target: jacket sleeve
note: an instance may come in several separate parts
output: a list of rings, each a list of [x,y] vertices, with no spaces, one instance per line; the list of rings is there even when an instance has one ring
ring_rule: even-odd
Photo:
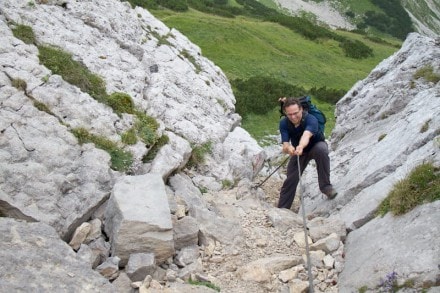
[[[318,136],[319,132],[319,126],[317,118],[312,115],[308,114],[305,119],[305,125],[304,130],[306,130],[312,133],[314,137],[315,136]]]
[[[279,125],[279,129],[281,137],[281,141],[282,143],[286,142],[290,142],[290,135],[288,130],[288,126],[287,124],[288,122],[286,117],[284,117],[284,118],[280,120]]]

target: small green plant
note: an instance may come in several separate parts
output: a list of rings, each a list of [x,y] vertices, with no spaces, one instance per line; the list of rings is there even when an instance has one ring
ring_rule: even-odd
[[[362,287],[358,289],[358,291],[359,293],[363,293],[367,292],[368,288],[367,286],[362,286]]]
[[[72,55],[60,49],[48,46],[38,46],[39,52],[39,58],[41,63],[48,68],[55,74],[61,75],[65,81],[80,88],[82,91],[87,93],[99,102],[107,104],[107,95],[104,82],[102,78],[92,73],[81,63],[72,59]]]
[[[431,163],[423,163],[412,170],[406,178],[397,182],[387,196],[381,203],[378,208],[377,215],[384,215],[390,211],[395,215],[401,215],[406,213],[418,205],[428,202],[432,202],[440,199],[440,170]]]
[[[199,187],[200,192],[203,194],[208,192],[208,189],[205,187]]]
[[[33,104],[34,104],[35,107],[39,110],[47,113],[51,115],[54,115],[52,111],[51,111],[47,105],[41,102],[34,100]]]
[[[185,49],[179,53],[181,54],[181,55],[192,63],[196,70],[196,73],[199,73],[201,70],[201,66],[197,63],[195,58]]]
[[[104,137],[91,134],[84,128],[75,128],[71,130],[74,135],[78,140],[79,144],[90,143],[94,143],[96,147],[108,152],[111,158],[111,169],[118,171],[127,171],[133,162],[133,158],[131,153],[125,151],[120,148],[113,142]]]
[[[432,119],[430,119],[426,121],[423,125],[420,130],[420,133],[422,133],[426,132],[429,128],[429,124],[431,120]]]
[[[188,167],[192,167],[204,163],[206,154],[211,153],[212,149],[212,142],[208,142],[201,145],[193,147],[192,153],[188,163]]]
[[[229,189],[233,187],[234,183],[229,180],[222,180],[222,185],[223,189]]]
[[[222,107],[226,112],[228,108],[227,105],[224,100],[220,99],[216,99],[217,101]]]
[[[141,141],[145,143],[148,148],[153,145],[158,141],[158,136],[156,132],[158,130],[159,126],[158,122],[152,117],[145,114],[145,113],[138,111],[133,112],[136,116],[136,121],[134,127],[136,131],[137,136],[141,139]]]
[[[155,31],[151,31],[151,33],[158,41],[157,46],[166,45],[172,46],[171,45],[171,44],[167,39],[169,36],[169,34],[165,35],[166,36],[161,36],[160,34]]]
[[[41,78],[42,81],[46,83],[46,81],[47,83],[49,79],[49,75],[45,75],[45,76]]]
[[[36,44],[36,39],[33,31],[31,27],[25,25],[19,24],[12,28],[13,36],[23,41],[24,43],[29,44]]]
[[[386,137],[387,134],[381,134],[378,139],[378,142],[382,140]]]
[[[21,79],[17,78],[18,79],[12,79],[11,83],[13,87],[15,87],[17,89],[25,92],[27,87],[27,85],[26,81],[25,81]]]
[[[219,287],[215,285],[210,282],[204,282],[192,280],[191,277],[188,281],[189,284],[200,286],[205,286],[214,290],[218,292],[220,292],[220,288]]]
[[[136,132],[134,128],[132,128],[121,134],[121,141],[125,144],[129,145],[133,145],[137,143],[138,139],[137,140]]]
[[[152,161],[156,156],[160,149],[169,142],[169,137],[166,135],[162,135],[158,140],[148,152],[142,159],[143,162],[146,163]]]
[[[105,99],[105,103],[111,107],[116,114],[120,115],[123,113],[133,114],[135,110],[134,109],[134,104],[132,99],[131,96],[125,93],[115,92],[110,95]]]
[[[440,74],[435,73],[434,70],[433,66],[429,65],[427,66],[425,66],[416,71],[413,77],[416,79],[423,78],[427,81],[429,82],[433,82],[435,85],[439,80],[440,82]]]

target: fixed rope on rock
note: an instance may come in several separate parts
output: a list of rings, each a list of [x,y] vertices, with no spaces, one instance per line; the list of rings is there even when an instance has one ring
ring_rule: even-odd
[[[287,157],[273,172],[269,175],[260,183],[253,187],[256,189],[262,186],[269,178],[285,164],[290,157]]]
[[[303,191],[304,191],[301,178],[301,172],[300,165],[299,156],[297,156],[298,170],[299,181],[300,189],[299,187],[300,193],[300,199],[302,210],[303,224],[305,240],[306,248],[307,265],[308,269],[309,289],[309,293],[313,293],[314,292],[313,283],[313,278],[311,270],[311,264],[309,248],[308,239],[308,235],[306,219],[304,202],[303,197]]]

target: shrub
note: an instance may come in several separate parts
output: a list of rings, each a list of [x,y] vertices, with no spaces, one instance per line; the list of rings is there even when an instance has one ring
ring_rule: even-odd
[[[36,44],[36,40],[35,36],[31,27],[24,25],[20,24],[13,27],[12,30],[14,37],[15,37],[23,41],[24,43],[29,44]]]
[[[236,99],[236,112],[240,114],[243,117],[250,113],[259,114],[265,114],[274,109],[278,104],[278,98],[285,96],[296,96],[303,95],[305,91],[303,87],[298,87],[270,77],[256,76],[257,77],[252,77],[247,80],[236,79],[231,82]]]
[[[363,43],[357,40],[352,40],[346,39],[340,43],[340,45],[344,51],[346,56],[352,58],[357,59],[361,59],[373,56],[373,50],[369,47],[367,46]]]
[[[377,214],[380,215],[384,215],[390,211],[395,215],[401,215],[411,210],[418,205],[428,202],[432,202],[440,199],[440,173],[438,168],[429,163],[423,163],[410,172],[410,174],[404,179],[396,183],[388,195],[379,206]]]

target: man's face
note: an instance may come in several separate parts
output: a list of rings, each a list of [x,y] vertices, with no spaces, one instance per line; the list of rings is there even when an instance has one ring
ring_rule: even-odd
[[[298,105],[294,104],[295,105],[291,105],[285,108],[285,111],[286,115],[291,122],[296,125],[297,125],[301,122],[303,110]]]

